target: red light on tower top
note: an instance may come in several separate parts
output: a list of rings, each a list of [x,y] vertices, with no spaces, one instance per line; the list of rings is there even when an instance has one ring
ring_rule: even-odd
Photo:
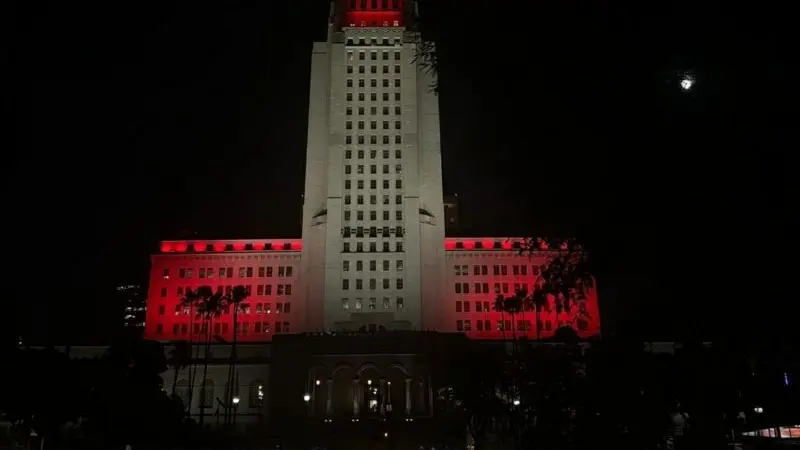
[[[344,0],[345,6],[345,14],[343,26],[348,27],[397,27],[404,26],[404,0]]]

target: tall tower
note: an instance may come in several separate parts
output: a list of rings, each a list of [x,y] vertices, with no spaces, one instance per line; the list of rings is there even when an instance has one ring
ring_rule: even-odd
[[[445,277],[444,221],[438,99],[430,89],[433,79],[414,59],[419,36],[405,27],[412,15],[413,5],[402,0],[349,0],[332,2],[326,42],[315,42],[312,54],[306,172],[302,236],[303,244],[301,284],[306,290],[306,330],[405,330],[433,328],[442,321]]]

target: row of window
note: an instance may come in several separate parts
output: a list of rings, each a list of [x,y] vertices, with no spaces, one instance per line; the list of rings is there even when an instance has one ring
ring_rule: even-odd
[[[350,134],[345,137],[345,144],[351,145],[355,142],[355,143],[363,145],[366,143],[364,135],[358,135],[354,141],[353,137]],[[387,145],[394,143],[395,144],[402,144],[402,136],[398,135],[394,136],[393,143],[390,136],[384,135],[381,142]],[[375,135],[371,135],[369,145],[378,145],[378,137]]]
[[[356,210],[356,221],[365,221],[365,215],[363,210]],[[371,209],[368,220],[373,221],[377,220],[377,211]],[[387,210],[382,210],[382,220],[386,221],[390,220],[390,212]],[[351,221],[352,214],[350,210],[344,210],[344,221]],[[397,220],[402,220],[402,211],[396,211],[395,218]]]
[[[355,153],[357,154],[357,159],[364,159],[365,155],[365,150],[359,150]],[[390,155],[390,150],[382,150],[382,155],[383,159],[389,159]],[[377,150],[370,150],[369,155],[370,159],[377,159]],[[345,150],[345,159],[352,159],[353,151],[351,150]],[[402,150],[395,150],[395,159],[402,159]],[[385,187],[388,188],[388,185]]]
[[[358,106],[356,110],[359,116],[365,115],[366,107],[362,106]],[[382,115],[390,115],[390,106],[382,106]],[[377,115],[378,107],[376,106],[370,106],[370,115],[374,116]],[[402,110],[401,106],[394,106],[394,115],[402,115]],[[353,108],[348,106],[346,109],[346,116],[353,116]]]
[[[475,331],[484,331],[488,332],[493,331],[491,324],[492,320],[475,320]],[[456,320],[456,327],[457,331],[461,331],[468,332],[472,331],[472,320]],[[496,323],[495,331],[513,331],[511,320],[497,320]],[[516,320],[516,325],[517,331],[529,331],[533,330],[531,320]],[[550,320],[539,321],[542,330],[547,331],[552,331],[553,325]],[[584,331],[587,327],[587,323],[579,321],[578,326],[579,330]]]
[[[351,78],[346,78],[346,88],[354,88],[356,84],[360,88],[366,88],[367,86],[366,79],[360,78],[355,81]],[[381,83],[381,87],[386,88],[394,87],[395,88],[401,88],[401,81],[399,78],[395,78],[392,82],[387,78],[383,78]],[[370,78],[369,88],[378,88],[378,80],[375,78]]]
[[[528,275],[528,265],[512,265],[512,274],[515,276],[524,276]],[[508,275],[508,265],[492,265],[492,272],[494,276],[504,276]],[[472,275],[476,276],[481,275],[488,275],[488,265],[473,265],[472,271]],[[454,265],[454,272],[456,276],[469,276],[469,265]],[[540,270],[539,266],[533,265],[531,268],[531,275],[538,275]]]
[[[359,164],[355,166],[355,175],[365,175],[365,165]],[[346,175],[353,175],[353,165],[347,164],[344,167],[344,171]],[[369,174],[373,175],[377,175],[377,165],[373,164],[369,166]],[[395,189],[402,189],[403,187],[402,179],[396,179],[394,184]],[[390,189],[390,180],[384,179],[382,182],[382,189]],[[370,180],[370,189],[376,189],[377,184],[377,180]],[[383,174],[389,174],[389,165],[384,164],[382,170]],[[402,166],[398,164],[394,167],[397,174],[402,174]],[[346,182],[345,186],[350,186]]]
[[[384,50],[380,52],[381,54],[381,59],[384,61],[388,61],[390,58],[390,53],[388,50]],[[358,50],[358,60],[363,61],[367,60],[366,55],[367,51],[363,50]],[[375,50],[370,50],[370,61],[377,61],[378,57],[379,51]],[[401,51],[393,51],[393,58],[396,62],[401,60]],[[348,49],[347,54],[348,61],[354,60],[355,52]]]
[[[356,197],[356,205],[364,205],[364,195],[358,194]],[[377,205],[377,195],[373,194],[369,196],[369,205]],[[344,198],[344,205],[352,205],[352,198],[350,194],[346,194]],[[390,196],[386,194],[382,196],[382,205],[390,205]],[[395,205],[402,205],[402,195],[395,195]],[[346,182],[350,180],[346,180],[345,189],[350,189],[349,183]]]
[[[376,290],[378,285],[377,280],[373,278],[368,280],[356,279],[354,285],[355,290],[363,290],[366,283],[363,282],[368,281],[369,290]],[[388,278],[384,278],[381,283],[383,289],[391,289],[391,280]],[[351,284],[349,279],[342,279],[342,290],[350,290]],[[399,290],[403,289],[403,278],[399,278],[395,280],[395,289]]]
[[[379,44],[383,46],[390,46],[388,45],[400,46],[402,43],[402,39],[398,37],[390,40],[390,38],[382,38],[379,42],[378,38],[373,37],[369,39],[361,37],[357,39],[350,37],[348,37],[345,45],[352,46],[356,45],[361,46],[365,46],[369,45],[374,46],[378,46]],[[396,23],[395,26],[399,26]]]
[[[498,294],[502,293],[505,294],[515,293],[520,290],[524,290],[527,292],[533,292],[532,285],[527,285],[523,283],[514,283],[513,286],[514,290],[512,291],[509,283],[494,283],[492,292],[489,291],[489,283],[484,283],[477,282],[473,284],[473,292],[477,294],[487,294],[491,293]],[[470,294],[470,284],[465,282],[454,284],[454,292],[457,294]]]
[[[273,323],[269,322],[261,322],[259,321],[254,323],[253,331],[255,334],[268,333],[272,332],[273,327]],[[172,330],[172,334],[176,336],[186,336],[190,333],[188,324],[174,324]],[[274,324],[274,332],[279,333],[290,333],[290,323],[287,321],[276,321]],[[207,324],[201,324],[195,323],[192,328],[192,335],[202,336],[207,334]],[[227,334],[229,329],[228,323],[216,323],[213,327],[213,334]],[[242,336],[250,335],[250,324],[247,322],[241,322],[237,330],[237,335]],[[156,335],[163,335],[164,331],[163,324],[156,324]]]
[[[360,164],[356,166],[356,174],[365,174],[365,165]],[[377,165],[372,163],[369,167],[370,174],[377,175]],[[390,174],[390,165],[384,164],[382,167],[382,174]],[[394,172],[397,174],[402,174],[402,164],[396,164]],[[352,166],[348,164],[349,165],[345,165],[345,174],[352,174]],[[402,181],[396,179],[395,186],[398,190],[402,188]],[[372,189],[376,189],[377,185],[377,180],[371,180],[370,187]],[[385,190],[389,188],[389,180],[384,180],[383,185]],[[358,189],[363,189],[363,181],[362,179]],[[345,181],[345,187],[350,190],[350,185]]]
[[[374,238],[379,237],[403,237],[404,233],[402,227],[391,227],[387,226],[381,227],[372,226],[367,228],[359,226],[354,228],[346,227],[342,229],[342,236],[345,238],[355,237],[357,238],[370,237]]]
[[[357,121],[356,124],[358,130],[364,130],[366,125],[365,121]],[[370,129],[374,130],[378,129],[378,121],[370,121]],[[390,129],[390,121],[382,121],[382,129],[386,130]],[[394,129],[399,130],[403,127],[401,121],[394,121]],[[353,121],[346,121],[345,127],[348,131],[353,129]]]
[[[349,10],[367,10],[369,9],[374,10],[378,9],[379,4],[379,0],[369,0],[371,1],[363,0],[358,1],[356,0],[349,0]],[[382,10],[392,9],[395,10],[399,10],[400,5],[399,0],[380,0],[380,6]]]
[[[350,242],[343,242],[343,253],[351,253],[349,252],[361,253],[365,252],[364,248],[365,248],[362,242],[357,242],[354,249]],[[381,252],[392,252],[391,247],[389,242],[382,242]],[[369,242],[368,252],[373,253],[378,252],[376,242]],[[399,241],[394,243],[395,245],[395,252],[403,252],[403,243]]]
[[[369,190],[377,190],[377,179],[369,179]],[[382,189],[390,189],[390,180],[386,179],[381,180]],[[365,184],[365,180],[361,179],[362,180],[356,180],[356,185],[357,189],[364,189]],[[348,179],[345,182],[345,189],[352,189],[352,180]],[[402,189],[402,180],[399,184],[396,179],[395,184],[396,189]],[[398,171],[400,166],[398,165]]]
[[[376,260],[369,260],[368,263],[368,267],[370,272],[376,272],[378,266]],[[355,265],[354,270],[358,272],[364,271],[364,261],[359,260],[355,261]],[[386,272],[390,271],[390,267],[391,265],[390,260],[382,260],[381,267],[382,271]],[[403,260],[395,260],[395,271],[403,271]],[[343,271],[350,271],[351,267],[351,261],[345,260],[343,263]]]
[[[474,312],[494,312],[494,303],[489,301],[478,300],[474,302]],[[457,312],[470,313],[472,308],[472,302],[468,301],[455,301],[455,311]],[[542,309],[543,312],[550,312],[550,304],[546,302]],[[526,312],[534,312],[534,311],[531,305],[525,305],[524,310]]]
[[[255,303],[255,314],[272,314],[273,311],[271,303]],[[174,315],[178,316],[182,315],[186,316],[190,315],[192,311],[189,305],[179,304],[174,307]],[[276,304],[275,313],[291,313],[291,303],[287,302],[286,303],[278,302]],[[239,305],[239,314],[244,316],[251,314],[251,307],[249,303],[243,303]],[[213,317],[218,318],[223,315],[227,315],[231,314],[231,308],[227,305],[222,307]],[[158,311],[161,316],[165,315],[166,308],[165,305],[160,305]],[[200,316],[197,310],[195,310],[196,316]]]
[[[342,308],[345,310],[353,309],[358,310],[362,310],[366,309],[371,310],[378,310],[378,297],[372,297],[367,299],[366,300],[366,304],[363,298],[356,298],[352,304],[349,298],[342,298]],[[392,309],[391,297],[383,297],[381,303],[382,309]],[[395,308],[398,310],[404,310],[404,297],[395,297]]]
[[[365,74],[366,72],[365,65],[358,65],[358,74]],[[377,65],[370,65],[370,74],[378,74]],[[389,65],[382,65],[382,74],[390,74]],[[346,70],[347,74],[354,74],[354,65],[348,65]],[[400,74],[401,70],[400,65],[394,65],[393,74]]]
[[[292,291],[292,284],[276,284],[276,291],[277,295],[291,295]],[[272,284],[267,284],[265,285],[256,285],[256,295],[272,295]],[[221,294],[230,295],[233,289],[232,285],[225,286],[221,285],[216,286],[215,292]],[[193,287],[187,286],[180,286],[176,288],[176,294],[179,298],[183,296]],[[168,296],[168,288],[163,286],[160,290],[160,297],[164,298]],[[245,289],[248,295],[252,295],[252,285],[245,285]]]
[[[216,272],[218,278],[234,278],[234,267],[220,267],[218,268],[201,268],[197,269],[197,278],[214,278]],[[258,277],[272,277],[274,273],[274,267],[270,266],[262,266],[257,268]],[[195,274],[195,269],[191,268],[178,268],[178,278],[182,279],[187,278],[193,278]],[[241,278],[249,278],[254,276],[254,267],[238,267],[238,276]],[[278,266],[277,277],[291,277],[293,273],[293,266]],[[171,269],[163,269],[162,278],[167,279],[171,278]]]

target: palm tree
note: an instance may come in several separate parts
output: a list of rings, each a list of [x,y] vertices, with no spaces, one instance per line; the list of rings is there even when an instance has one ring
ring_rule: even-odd
[[[225,398],[226,404],[230,404],[236,392],[234,390],[235,374],[236,350],[239,324],[238,323],[238,312],[241,307],[242,302],[249,297],[249,292],[244,286],[239,285],[234,287],[224,299],[225,305],[233,307],[233,332],[226,389]],[[230,413],[226,407],[226,425],[230,418]]]
[[[511,316],[512,326],[512,338],[516,346],[517,335],[516,334],[516,315],[519,314],[522,309],[522,298],[516,295],[511,297],[505,298],[503,302],[503,310]]]
[[[501,313],[501,329],[504,343],[506,339],[505,326],[505,319],[504,321],[505,313],[505,305],[504,307],[505,300],[502,294],[498,294],[494,301],[493,306],[493,310]]]
[[[523,299],[523,322],[524,320],[524,312],[527,311],[535,311],[536,309],[534,300],[533,295],[527,295],[526,291],[526,295]],[[537,318],[535,314],[534,320],[535,318],[535,322],[537,322]],[[531,330],[526,330],[526,337],[528,332],[529,331]]]
[[[536,333],[537,344],[539,343],[541,336],[541,330],[542,326],[541,324],[540,315],[542,310],[547,304],[547,295],[543,289],[541,289],[541,285],[537,284],[533,294],[531,297],[531,301],[535,310],[536,329],[537,335]]]
[[[527,330],[525,330],[525,313],[527,293],[527,289],[524,286],[515,290],[514,298],[519,302],[519,312],[521,315],[521,321],[523,328],[523,336],[527,336]]]
[[[205,340],[204,363],[201,392],[202,396],[200,407],[200,419],[199,424],[202,429],[204,422],[204,413],[206,397],[206,382],[208,371],[208,366],[210,355],[211,333],[213,322],[213,317],[221,310],[223,297],[221,292],[214,292],[210,286],[202,286],[197,289],[197,294],[199,299],[198,309],[202,316],[203,323],[202,327],[205,331]]]
[[[170,356],[168,360],[168,366],[173,369],[172,397],[175,398],[179,372],[191,364],[191,344],[184,340],[182,340],[175,343],[170,353]]]
[[[184,295],[180,303],[182,307],[189,307],[189,339],[190,353],[193,340],[194,332],[193,328],[195,316],[195,312],[198,305],[199,297],[198,292],[187,288]],[[187,404],[183,406],[187,408],[187,412],[191,417],[191,410],[194,390],[195,388],[196,362],[199,358],[199,346],[195,348],[195,354],[193,358],[191,358],[190,379],[190,389]]]

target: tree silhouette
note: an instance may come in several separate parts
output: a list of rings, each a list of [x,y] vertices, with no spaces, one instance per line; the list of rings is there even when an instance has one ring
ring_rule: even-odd
[[[229,366],[226,384],[225,403],[230,406],[234,396],[237,394],[236,389],[236,380],[235,367],[237,355],[237,347],[239,326],[238,321],[238,313],[241,307],[243,301],[249,297],[249,292],[245,286],[239,285],[234,287],[228,295],[224,299],[225,305],[233,308],[233,336],[229,362]],[[225,421],[227,425],[232,420],[230,408],[226,406],[225,413]]]

